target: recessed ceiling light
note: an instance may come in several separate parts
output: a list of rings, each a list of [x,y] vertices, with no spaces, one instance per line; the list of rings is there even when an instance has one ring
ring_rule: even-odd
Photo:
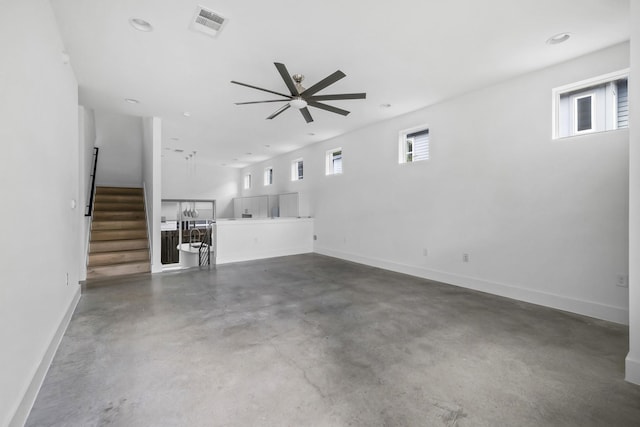
[[[553,36],[546,40],[546,43],[552,45],[558,44],[562,43],[566,41],[571,37],[571,33],[560,33]]]
[[[191,115],[191,113],[187,111],[185,111],[184,113],[183,111],[183,116],[188,117],[192,116]]]
[[[182,149],[174,149],[174,152],[181,153],[185,151]]]
[[[124,100],[128,103],[133,104],[138,104],[139,102],[139,100],[131,98],[127,98]]]
[[[131,18],[129,21],[130,25],[135,29],[139,31],[145,32],[149,32],[153,30],[153,29],[152,25],[148,22],[142,19],[138,18]]]
[[[231,159],[234,161],[238,161],[238,158],[233,158],[235,159]]]
[[[252,155],[252,153],[250,152],[248,152],[244,154],[248,155]]]
[[[271,146],[267,144],[268,145],[264,145],[264,147],[268,148],[272,147]]]
[[[390,108],[391,106],[392,105],[388,103],[387,103],[380,104],[380,107],[383,108]]]
[[[172,137],[171,140],[178,141],[181,139],[177,137]]]
[[[311,133],[306,134],[310,136],[315,136],[315,133],[309,132]]]

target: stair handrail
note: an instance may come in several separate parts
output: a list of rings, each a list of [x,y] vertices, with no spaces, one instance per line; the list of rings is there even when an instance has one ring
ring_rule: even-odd
[[[92,216],[94,200],[96,185],[96,176],[97,166],[99,151],[99,147],[94,147],[93,160],[93,165],[92,170],[90,175],[91,179],[91,185],[90,189],[89,202],[86,207],[85,216]]]

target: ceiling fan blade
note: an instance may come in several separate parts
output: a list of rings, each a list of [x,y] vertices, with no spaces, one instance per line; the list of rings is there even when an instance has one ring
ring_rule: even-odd
[[[313,119],[307,107],[305,107],[299,110],[305,119],[307,123],[313,122]]]
[[[299,93],[290,74],[289,73],[285,65],[281,63],[274,63],[277,69],[285,83],[290,92],[292,96],[298,96]]]
[[[342,109],[325,104],[317,102],[312,100],[308,100],[308,105],[331,112],[343,115],[344,116],[348,115],[350,112]]]
[[[308,98],[309,100],[318,101],[338,100],[361,99],[366,99],[366,93],[349,93],[351,94],[346,94],[324,95],[320,95],[312,96]]]
[[[334,83],[346,76],[342,71],[338,70],[332,74],[310,87],[305,90],[302,94],[305,98],[312,95]]]
[[[242,102],[238,102],[234,104],[236,105],[242,105],[253,104],[264,103],[283,102],[287,102],[290,100],[285,99],[282,99],[278,100],[266,100],[262,101]]]
[[[283,112],[289,108],[290,108],[290,105],[288,103],[282,107],[268,117],[266,118],[268,119],[272,119],[276,117]]]
[[[291,95],[287,95],[277,92],[262,88],[244,83],[239,82],[235,81],[231,81],[231,83],[243,86],[262,91],[266,92],[285,97],[286,98],[291,99],[292,97]]]

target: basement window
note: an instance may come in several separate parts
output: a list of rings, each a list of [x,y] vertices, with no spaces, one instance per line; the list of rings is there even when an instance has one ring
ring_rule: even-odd
[[[264,184],[265,186],[272,185],[273,183],[273,167],[266,167],[264,173]]]
[[[291,180],[294,181],[302,180],[303,178],[303,160],[304,159],[300,158],[293,161],[291,167]]]
[[[620,72],[613,73],[553,89],[553,139],[619,129],[628,127],[628,69]]]
[[[251,174],[246,174],[244,177],[244,189],[250,189],[251,187]]]
[[[409,163],[426,160],[429,160],[429,129],[425,126],[421,126],[399,132],[399,163]]]
[[[343,156],[342,152],[342,148],[337,148],[326,151],[326,175],[331,175],[342,174],[342,160]]]

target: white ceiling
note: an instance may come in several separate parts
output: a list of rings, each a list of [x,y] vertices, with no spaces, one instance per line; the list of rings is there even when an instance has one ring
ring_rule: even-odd
[[[169,149],[179,148],[220,164],[239,167],[439,102],[444,99],[630,39],[627,0],[395,0],[391,3],[356,0],[295,1],[291,0],[51,0],[80,88],[80,103],[91,108],[139,116],[157,116],[163,118],[163,144],[165,156],[181,156]],[[306,88],[339,69],[348,76],[319,93],[367,92],[367,100],[326,101],[352,113],[345,117],[310,107],[314,122],[307,125],[299,112],[291,108],[272,120],[264,120],[283,103],[236,106],[234,102],[274,99],[273,95],[229,83],[234,80],[286,93],[287,89],[272,62],[284,62],[291,73],[304,73]],[[216,39],[188,29],[199,3],[229,19]],[[129,25],[129,18],[141,18],[153,24],[153,32],[138,32]],[[551,35],[569,31],[573,36],[564,44],[552,45],[544,43]],[[139,105],[127,104],[125,98],[139,99]]]

